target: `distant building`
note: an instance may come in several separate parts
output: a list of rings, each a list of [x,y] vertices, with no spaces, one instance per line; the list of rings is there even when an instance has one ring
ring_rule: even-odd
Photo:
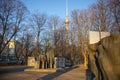
[[[14,54],[15,45],[15,41],[13,40],[11,40],[7,45],[3,51],[1,55],[5,55],[3,56],[10,54],[12,54],[10,55]],[[4,42],[3,46],[6,42],[8,41],[4,41]]]
[[[12,40],[7,44],[5,52],[6,51],[8,51],[4,53],[8,53],[12,55],[15,54],[14,50],[15,52],[15,47],[16,41],[14,40]],[[6,44],[6,41],[5,42]]]
[[[12,57],[14,56],[15,58],[16,54],[22,53],[21,49],[23,46],[20,42],[13,40],[9,41],[9,42],[3,51],[1,55],[1,57],[7,57],[5,58],[13,56]],[[3,46],[7,41],[5,39]]]

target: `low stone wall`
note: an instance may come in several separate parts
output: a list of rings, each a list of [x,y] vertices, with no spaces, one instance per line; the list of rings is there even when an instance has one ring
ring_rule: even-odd
[[[31,66],[35,66],[36,64],[35,58],[33,57],[28,57],[28,64],[26,65]]]
[[[60,68],[65,67],[65,58],[61,57],[55,57],[55,62],[54,60],[55,64],[54,66],[57,68]]]

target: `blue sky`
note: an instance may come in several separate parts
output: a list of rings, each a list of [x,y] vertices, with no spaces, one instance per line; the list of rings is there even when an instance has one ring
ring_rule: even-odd
[[[66,4],[66,0],[22,0],[25,5],[27,6],[28,10],[32,13],[38,12],[43,13],[45,13],[49,15],[57,15],[61,17],[62,18],[66,17],[65,16],[66,10],[65,8]],[[91,7],[89,6],[97,1],[95,0],[68,0],[68,6],[69,10],[68,8],[68,13],[70,16],[70,12],[75,9],[85,9],[89,7]]]

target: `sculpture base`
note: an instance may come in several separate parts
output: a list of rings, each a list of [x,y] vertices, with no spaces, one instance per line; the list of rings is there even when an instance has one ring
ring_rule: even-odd
[[[26,71],[31,72],[56,72],[58,70],[56,69],[41,69],[29,68],[31,69],[27,69],[23,70],[25,71],[28,72]]]

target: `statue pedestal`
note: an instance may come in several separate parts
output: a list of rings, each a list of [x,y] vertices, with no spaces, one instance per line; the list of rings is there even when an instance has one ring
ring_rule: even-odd
[[[56,59],[54,59],[54,68],[56,69],[57,68],[56,65]]]
[[[40,61],[36,61],[34,67],[35,69],[39,69],[40,67]]]
[[[42,61],[42,69],[44,69],[44,61]]]

